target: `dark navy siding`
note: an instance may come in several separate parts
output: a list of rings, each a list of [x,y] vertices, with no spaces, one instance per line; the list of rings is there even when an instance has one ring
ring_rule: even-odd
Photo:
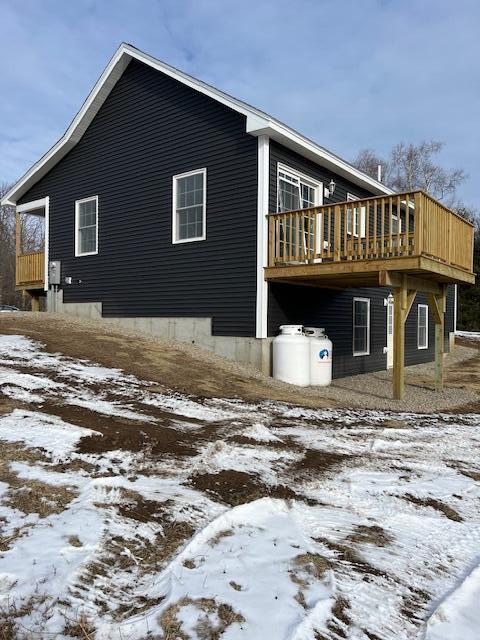
[[[276,335],[281,324],[294,323],[324,327],[334,344],[333,374],[335,378],[379,370],[386,368],[386,356],[382,351],[387,344],[386,329],[386,308],[383,302],[391,290],[379,288],[354,288],[341,291],[275,283],[269,285],[268,316],[268,332],[270,336]],[[338,176],[276,143],[272,142],[270,160],[270,210],[275,212],[277,200],[277,166],[279,162],[323,182],[326,187],[332,178],[336,181],[336,189],[332,198],[323,202],[328,203],[345,201],[347,192],[360,197],[367,197],[373,194]],[[424,350],[417,349],[417,304],[426,302],[425,296],[418,294],[406,323],[405,333],[406,347],[405,364],[410,365],[434,360],[434,324],[429,310],[429,348]],[[370,356],[353,356],[353,297],[370,298]],[[453,302],[454,288],[449,286],[445,332],[445,347],[448,351],[448,332],[453,331]]]
[[[64,302],[102,301],[104,316],[176,316],[213,317],[213,332],[218,335],[255,336],[256,271],[257,139],[245,133],[245,117],[137,61],[132,61],[80,141],[68,155],[22,197],[23,202],[50,195],[50,258],[62,261],[62,274],[83,281],[64,289]],[[172,245],[172,175],[203,167],[207,167],[207,241]],[[98,256],[74,257],[74,201],[93,195],[99,195],[99,252]]]

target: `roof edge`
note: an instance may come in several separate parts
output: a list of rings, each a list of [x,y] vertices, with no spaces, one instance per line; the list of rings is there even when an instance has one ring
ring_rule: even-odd
[[[17,201],[39,180],[52,168],[78,143],[100,108],[132,59],[136,59],[154,68],[246,116],[247,120],[246,131],[255,136],[266,134],[307,157],[350,179],[357,184],[373,190],[380,194],[392,194],[392,190],[354,167],[350,164],[266,113],[143,52],[128,43],[121,43],[62,137],[23,175],[5,195],[1,201],[1,205],[16,205]]]

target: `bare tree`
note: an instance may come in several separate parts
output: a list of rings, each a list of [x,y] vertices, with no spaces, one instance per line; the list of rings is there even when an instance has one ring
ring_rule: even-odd
[[[359,152],[352,164],[372,177],[377,178],[377,166],[382,164],[382,181],[388,186],[398,192],[411,191],[421,189],[428,192],[439,200],[447,200],[448,207],[463,206],[457,199],[456,193],[458,188],[465,180],[468,175],[461,169],[446,169],[434,161],[445,144],[432,140],[422,142],[416,145],[401,142],[393,147],[387,158],[382,158],[374,151],[370,149],[365,149]]]
[[[389,184],[391,177],[391,170],[390,161],[385,158],[383,158],[373,150],[367,148],[360,151],[352,163],[353,165],[376,180],[378,176],[378,166],[382,167],[381,168],[382,183]]]

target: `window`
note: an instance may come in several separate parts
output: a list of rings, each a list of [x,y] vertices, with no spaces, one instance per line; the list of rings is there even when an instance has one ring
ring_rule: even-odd
[[[347,234],[357,237],[365,237],[365,231],[366,207],[353,207],[348,209],[347,210]],[[347,201],[354,201],[359,199],[351,193],[347,193]]]
[[[353,356],[365,355],[369,355],[370,351],[370,300],[366,298],[353,298]]]
[[[307,178],[296,172],[280,165],[278,167],[278,193],[277,212],[281,213],[291,211],[317,206],[319,203],[320,184],[312,179]]]
[[[417,343],[418,349],[428,349],[428,305],[420,304],[418,306],[417,336]]]
[[[98,196],[95,196],[75,201],[75,255],[80,256],[93,255],[98,253]]]
[[[206,169],[202,169],[178,175],[173,177],[173,212],[172,239],[173,243],[182,243],[203,240],[206,238]]]
[[[285,166],[279,164],[277,179],[277,212],[282,213],[302,209],[307,209],[321,204],[321,183],[299,173]],[[319,237],[314,239],[314,229],[313,216],[305,216],[301,226],[304,231],[299,234],[297,230],[297,220],[280,221],[280,256],[295,255],[310,246],[312,252],[318,249]],[[320,225],[317,223],[317,233],[320,234]],[[310,242],[307,240],[310,235]]]

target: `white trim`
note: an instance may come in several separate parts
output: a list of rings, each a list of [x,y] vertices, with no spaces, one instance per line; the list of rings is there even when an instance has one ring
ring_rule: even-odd
[[[48,292],[49,284],[49,209],[50,199],[48,195],[45,199],[45,211],[44,244],[44,251],[45,255],[44,268],[44,290]]]
[[[258,177],[257,200],[257,274],[256,297],[256,338],[267,338],[268,332],[268,284],[265,279],[264,272],[264,268],[267,267],[268,253],[268,222],[267,218],[269,211],[269,162],[270,158],[269,149],[269,137],[263,135],[258,137]]]
[[[453,327],[454,333],[457,331],[457,306],[458,302],[457,298],[458,292],[458,286],[456,283],[454,286],[454,329]]]
[[[202,168],[175,175],[172,178],[172,244],[183,244],[193,242],[202,241],[206,239],[206,219],[207,197],[207,168]],[[203,174],[203,200],[202,223],[202,235],[197,237],[184,239],[177,239],[177,212],[176,208],[177,186],[177,181],[180,179],[199,174]]]
[[[17,205],[15,210],[19,213],[23,213],[34,210],[46,207],[48,199],[48,195],[47,197],[33,201],[28,202],[21,205]]]
[[[424,350],[428,349],[429,341],[429,310],[427,304],[418,304],[417,307],[417,349]],[[421,308],[425,309],[425,339],[426,341],[424,345],[420,345],[420,310]]]
[[[370,298],[358,297],[354,297],[352,307],[352,352],[354,357],[361,356],[366,356],[370,355],[370,334],[371,330],[370,313],[370,305],[371,303]],[[355,352],[355,302],[367,302],[367,350],[360,352]]]
[[[15,205],[19,198],[77,144],[132,59],[136,59],[246,116],[246,132],[256,136],[267,135],[294,150],[362,186],[366,187],[379,194],[393,194],[392,190],[348,163],[267,114],[237,99],[162,62],[126,43],[122,43],[117,50],[63,136],[38,162],[33,165],[2,199],[1,204]]]
[[[98,240],[99,218],[98,195],[88,197],[75,201],[75,236],[74,240],[75,244],[75,257],[81,257],[93,255],[98,255]],[[79,245],[78,241],[79,237],[79,205],[93,200],[95,200],[96,204],[96,250],[89,252],[79,252]]]

